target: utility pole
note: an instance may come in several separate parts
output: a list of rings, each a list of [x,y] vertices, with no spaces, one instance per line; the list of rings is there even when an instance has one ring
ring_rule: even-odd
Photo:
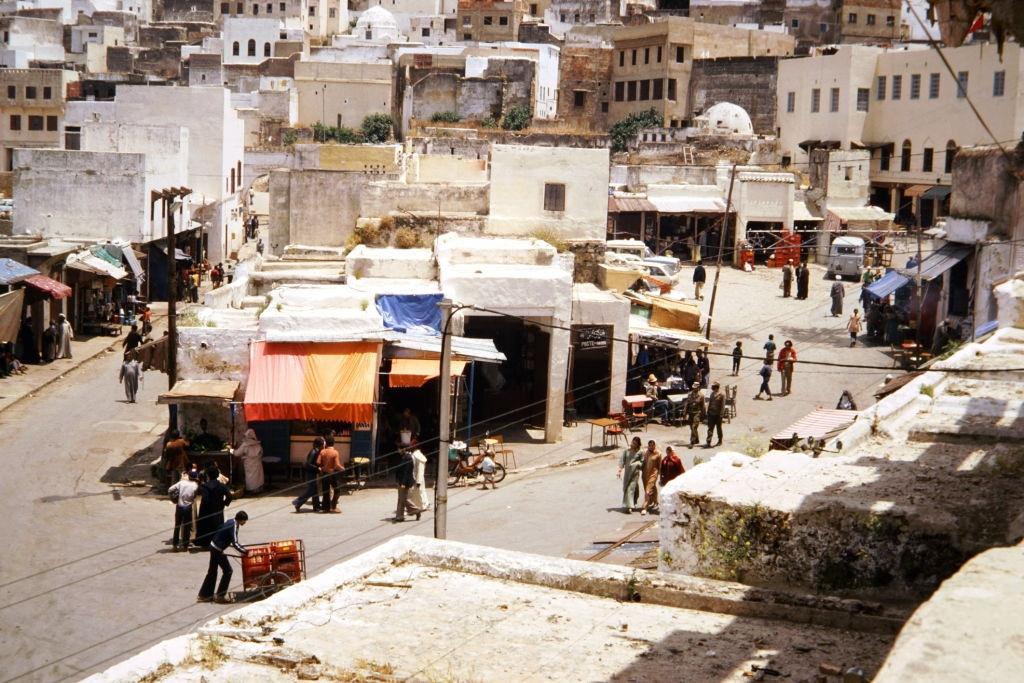
[[[447,493],[448,467],[449,463],[451,391],[451,337],[450,326],[452,318],[452,300],[445,298],[439,304],[443,323],[439,381],[439,445],[435,491],[434,535],[437,539],[446,539]]]
[[[917,251],[916,256],[916,277],[917,303],[917,323],[915,329],[916,357],[915,362],[915,366],[920,365],[922,360],[921,337],[922,318],[923,298],[924,294],[922,284],[922,272],[921,231],[920,225],[918,226],[916,232]]]
[[[724,250],[726,236],[729,224],[729,216],[736,172],[736,164],[734,163],[731,168],[730,175],[730,181],[725,209],[723,213],[722,226],[719,243],[717,258],[715,278],[713,285],[712,294],[709,309],[706,331],[706,339],[710,342],[711,336],[713,315],[716,301]]]
[[[168,281],[167,285],[168,299],[168,329],[167,358],[168,389],[173,388],[177,381],[177,365],[176,361],[177,345],[176,315],[177,293],[176,238],[175,230],[173,201],[176,197],[182,199],[192,193],[189,188],[168,188],[159,193],[167,223]],[[169,406],[169,427],[174,430],[177,426],[177,406],[173,404]]]

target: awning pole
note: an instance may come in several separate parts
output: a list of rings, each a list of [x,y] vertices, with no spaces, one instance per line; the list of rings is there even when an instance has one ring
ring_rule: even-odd
[[[442,329],[442,347],[440,357],[439,388],[439,445],[435,491],[434,537],[438,539],[446,539],[447,491],[450,437],[451,379],[451,336],[450,327],[452,319],[452,301],[446,297],[438,305],[445,323]]]

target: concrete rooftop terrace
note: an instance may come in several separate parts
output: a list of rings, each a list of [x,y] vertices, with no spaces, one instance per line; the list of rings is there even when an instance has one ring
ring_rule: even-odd
[[[631,681],[758,681],[760,667],[782,672],[795,681],[813,681],[822,666],[862,669],[869,677],[879,668],[901,622],[863,603],[783,594],[701,579],[670,577],[627,568],[557,559],[416,537],[398,538],[254,605],[241,608],[201,627],[197,633],[166,641],[88,680],[94,683],[116,681],[290,681],[317,677],[321,680],[508,681],[574,680]]]

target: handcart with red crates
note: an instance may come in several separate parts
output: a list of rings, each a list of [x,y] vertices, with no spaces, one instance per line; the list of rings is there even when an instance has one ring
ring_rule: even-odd
[[[243,588],[245,592],[256,598],[264,598],[286,587],[303,580],[306,575],[305,553],[303,541],[298,539],[246,545],[247,553],[241,558],[242,568]]]

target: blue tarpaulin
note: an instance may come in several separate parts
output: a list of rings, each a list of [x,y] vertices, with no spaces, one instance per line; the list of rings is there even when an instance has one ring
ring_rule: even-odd
[[[898,272],[893,270],[888,272],[884,276],[870,284],[867,288],[868,293],[878,298],[882,298],[887,296],[910,282],[908,278]]]
[[[39,274],[39,271],[8,258],[0,258],[0,285],[12,285],[22,281],[33,275]]]
[[[389,295],[381,295],[377,297],[376,305],[383,319],[385,327],[396,331],[435,335],[440,333],[441,321],[441,313],[438,305],[443,297],[439,292],[435,294]]]

